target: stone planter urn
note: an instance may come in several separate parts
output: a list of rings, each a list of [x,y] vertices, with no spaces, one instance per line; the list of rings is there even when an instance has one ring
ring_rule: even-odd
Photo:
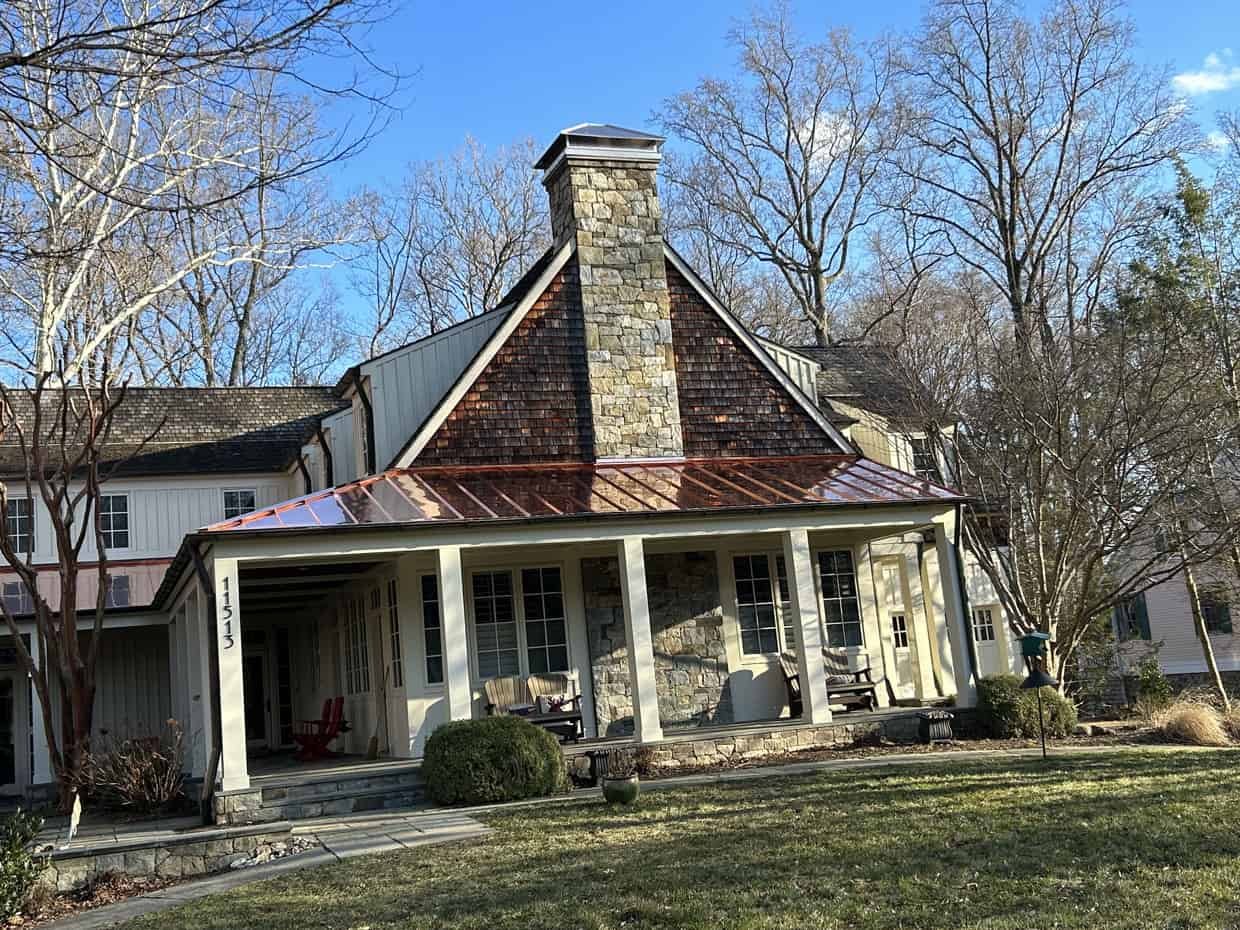
[[[638,775],[634,774],[626,777],[603,777],[602,782],[602,789],[605,800],[610,804],[632,804],[638,797],[640,788]]]

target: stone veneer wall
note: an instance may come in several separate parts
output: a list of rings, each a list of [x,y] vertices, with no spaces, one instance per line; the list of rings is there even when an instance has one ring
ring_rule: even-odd
[[[729,723],[733,720],[716,561],[712,553],[678,553],[647,556],[645,561],[660,720],[665,729]],[[588,558],[582,560],[583,587],[596,716],[599,735],[621,735],[633,732],[632,697],[618,563],[616,558]]]
[[[107,874],[176,879],[200,876],[227,869],[234,860],[247,856],[260,846],[290,841],[291,825],[286,823],[266,824],[259,828],[225,828],[200,830],[171,840],[161,839],[159,846],[149,842],[135,843],[127,847],[105,847],[97,851],[65,851],[55,853],[39,883],[60,893],[76,890]]]
[[[656,190],[656,164],[649,163],[569,158],[545,181],[550,199],[553,234],[557,246],[575,236],[592,404],[595,453],[598,458],[682,456],[683,448],[660,206]]]

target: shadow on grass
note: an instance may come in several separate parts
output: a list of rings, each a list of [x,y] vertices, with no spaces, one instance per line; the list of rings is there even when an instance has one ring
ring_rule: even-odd
[[[1151,925],[1147,912],[1162,901],[1170,874],[1178,896],[1193,895],[1193,879],[1200,878],[1200,901],[1208,901],[1211,884],[1240,857],[1240,755],[1194,753],[1065,760],[1044,768],[1040,763],[971,764],[945,769],[858,770],[648,794],[637,808],[621,812],[599,804],[529,809],[491,818],[498,834],[479,846],[430,848],[401,855],[360,860],[248,887],[139,926],[215,928],[356,927],[562,928],[763,927],[769,926],[952,927],[975,923],[1011,927]]]

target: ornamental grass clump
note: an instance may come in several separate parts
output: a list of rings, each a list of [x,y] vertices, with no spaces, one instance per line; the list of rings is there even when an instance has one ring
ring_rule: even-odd
[[[1206,700],[1189,695],[1179,698],[1154,717],[1154,729],[1167,741],[1202,746],[1225,746],[1230,744],[1223,716],[1218,709]]]

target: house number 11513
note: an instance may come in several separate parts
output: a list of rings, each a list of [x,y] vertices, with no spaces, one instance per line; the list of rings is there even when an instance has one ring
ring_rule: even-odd
[[[220,607],[221,637],[224,642],[223,648],[227,649],[233,647],[235,641],[232,631],[233,608],[231,602],[230,578],[226,576],[222,579],[223,583],[222,599]]]

